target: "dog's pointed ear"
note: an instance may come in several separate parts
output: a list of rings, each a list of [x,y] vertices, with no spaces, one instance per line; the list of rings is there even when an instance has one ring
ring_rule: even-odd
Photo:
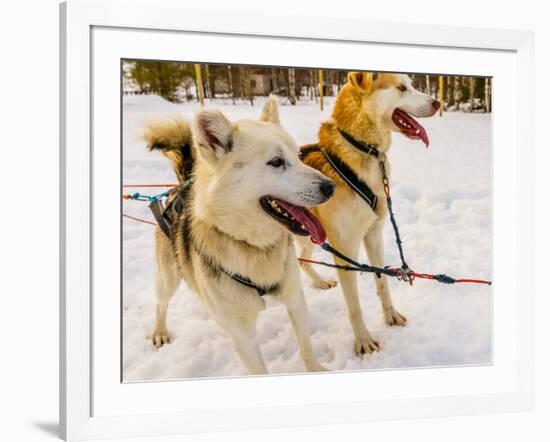
[[[193,137],[195,145],[203,158],[210,162],[215,162],[228,152],[232,151],[232,139],[233,127],[231,123],[220,111],[211,109],[203,109],[196,113],[193,126]]]
[[[275,95],[271,94],[270,95],[264,106],[262,113],[260,117],[260,121],[277,124],[280,124],[278,106],[278,101]]]
[[[373,83],[376,79],[378,75],[377,73],[365,72],[348,72],[348,80],[359,92],[364,93],[369,93],[372,89]]]

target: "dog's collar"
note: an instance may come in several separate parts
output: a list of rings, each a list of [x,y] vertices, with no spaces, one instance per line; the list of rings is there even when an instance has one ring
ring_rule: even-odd
[[[226,269],[219,263],[211,257],[200,252],[195,245],[196,251],[202,260],[203,264],[211,268],[212,270],[221,272],[232,279],[240,284],[252,289],[256,290],[259,296],[263,296],[267,294],[271,293],[275,291],[279,288],[279,283],[268,285],[260,285],[255,283],[250,279],[244,276],[237,273],[232,272]]]
[[[270,293],[275,291],[280,285],[277,283],[267,286],[262,286],[256,284],[248,278],[243,276],[239,274],[233,273],[218,265],[218,268],[225,274],[231,278],[235,281],[245,286],[253,289],[257,292],[259,296],[263,296]]]
[[[377,146],[372,144],[366,144],[359,140],[358,140],[348,133],[341,129],[337,128],[338,131],[343,138],[352,145],[360,151],[377,158],[379,157],[380,153]]]

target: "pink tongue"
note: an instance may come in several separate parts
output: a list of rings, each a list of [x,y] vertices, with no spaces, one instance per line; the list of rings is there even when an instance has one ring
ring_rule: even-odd
[[[399,118],[407,122],[413,129],[402,129],[407,131],[407,133],[414,136],[418,136],[424,143],[428,148],[429,144],[429,141],[427,133],[423,127],[413,118],[408,114],[404,112],[399,109],[397,109],[393,112],[398,115]]]
[[[429,141],[427,133],[423,127],[417,123],[417,128],[415,129],[419,129],[419,133],[417,134],[424,143],[427,148],[429,145]]]
[[[310,211],[305,208],[297,206],[282,200],[276,199],[277,203],[283,208],[297,221],[304,226],[314,241],[320,244],[324,243],[326,240],[326,233],[320,222]]]

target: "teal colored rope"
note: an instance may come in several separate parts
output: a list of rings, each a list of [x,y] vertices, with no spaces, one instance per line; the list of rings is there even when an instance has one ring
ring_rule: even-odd
[[[152,203],[164,198],[168,197],[168,196],[172,189],[171,189],[162,193],[152,196],[147,195],[137,192],[133,194],[129,195],[123,195],[124,199],[129,199],[139,201],[149,202]],[[182,185],[183,189],[187,187],[192,183],[192,179],[187,179]]]
[[[128,199],[130,199],[138,201],[151,202],[155,202],[159,200],[159,199],[166,198],[169,194],[170,191],[166,191],[157,195],[151,196],[145,195],[138,192],[135,193],[131,195],[130,194]]]

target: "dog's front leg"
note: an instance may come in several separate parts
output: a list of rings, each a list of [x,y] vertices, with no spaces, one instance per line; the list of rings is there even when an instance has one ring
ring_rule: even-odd
[[[226,331],[230,336],[232,340],[234,348],[244,366],[250,374],[254,375],[267,374],[268,372],[256,336],[255,326],[246,326],[242,324],[233,325],[224,327]]]
[[[377,292],[382,305],[385,322],[389,325],[405,326],[406,322],[406,318],[402,315],[394,308],[389,289],[388,278],[384,275],[380,278],[373,274],[374,281],[376,286]],[[383,225],[383,221],[376,221],[368,231],[364,238],[364,243],[370,264],[379,267],[384,267],[384,260]]]
[[[312,347],[309,325],[307,308],[302,289],[299,284],[297,277],[297,284],[293,284],[289,289],[288,293],[278,299],[285,304],[299,347],[301,358],[307,371],[312,372],[327,371],[327,369],[319,363]]]
[[[328,371],[325,367],[319,363],[312,347],[307,310],[302,290],[301,289],[293,294],[286,305],[290,320],[299,345],[300,355],[308,372]]]
[[[371,336],[365,324],[359,300],[357,285],[357,277],[354,272],[337,269],[338,275],[342,288],[348,309],[348,313],[355,339],[354,348],[357,355],[360,356],[366,353],[371,353],[379,350],[379,344]],[[355,260],[357,256],[360,242],[360,237],[355,241],[338,241],[331,239],[331,243],[334,247],[345,255]],[[349,264],[336,257],[334,257],[336,264],[343,265]]]
[[[300,273],[299,268],[296,264],[296,256],[294,248],[290,247],[289,254],[286,265],[285,278],[280,293],[275,295],[274,299],[284,304],[287,310],[299,347],[300,355],[304,363],[306,370],[310,372],[319,371],[328,371],[318,361],[312,347],[307,307],[300,279]]]
[[[231,339],[235,351],[239,357],[242,364],[249,373],[255,375],[268,373],[262,353],[256,337],[256,321],[257,315],[261,308],[254,302],[247,302],[246,298],[239,303],[234,301],[239,297],[231,297],[227,299],[215,294],[212,296],[207,296],[207,305],[213,319],[224,329]]]

